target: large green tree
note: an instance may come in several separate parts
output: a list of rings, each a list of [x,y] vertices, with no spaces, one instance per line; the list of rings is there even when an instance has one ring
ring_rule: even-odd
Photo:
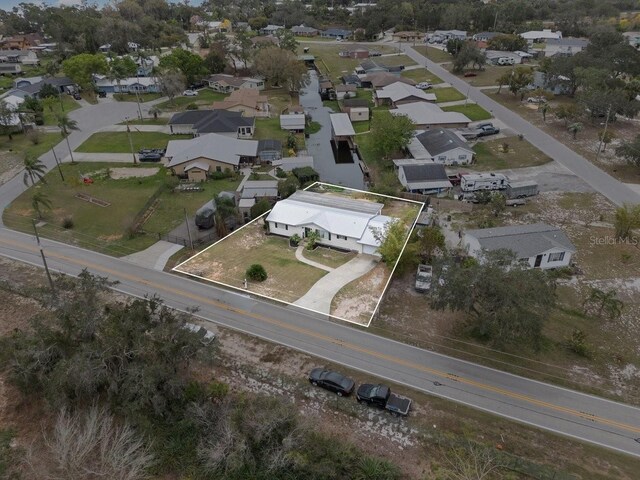
[[[450,260],[440,274],[441,281],[432,283],[432,307],[441,310],[447,309],[464,312],[470,332],[477,337],[488,340],[500,346],[512,343],[526,343],[538,347],[542,339],[542,327],[548,318],[556,302],[555,283],[547,273],[539,269],[531,269],[518,262],[515,254],[509,251],[486,252],[480,262],[469,262],[462,265]]]
[[[382,157],[385,158],[394,153],[399,152],[409,144],[414,133],[415,125],[407,116],[401,115],[393,115],[386,111],[376,111],[372,118],[371,132],[374,150]]]
[[[640,135],[636,135],[633,140],[623,142],[615,151],[618,156],[622,157],[630,164],[640,167]]]
[[[181,48],[174,49],[169,55],[163,56],[160,60],[160,68],[168,71],[181,73],[185,77],[187,84],[190,84],[201,77],[206,75],[207,71],[203,59],[197,55]]]
[[[65,75],[67,76],[83,88],[88,90],[92,83],[94,74],[104,74],[108,73],[108,65],[104,56],[99,54],[93,54],[83,53],[69,58],[63,61],[62,66]]]

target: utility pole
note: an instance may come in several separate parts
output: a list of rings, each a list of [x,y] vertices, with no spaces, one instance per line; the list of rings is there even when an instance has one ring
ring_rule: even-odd
[[[136,86],[134,90],[136,98],[139,117],[139,118],[142,122],[143,118],[143,117],[141,109],[139,94],[137,86]],[[136,71],[136,73],[137,85],[139,85],[139,77],[137,73]]]
[[[493,31],[497,30],[496,29],[497,21],[499,11],[500,10],[496,9],[496,12],[494,20]]]
[[[136,164],[137,162],[132,141],[130,129],[129,124],[129,118],[125,116],[126,128],[127,134],[133,159],[133,163]]]
[[[464,106],[468,106],[467,105],[469,98],[470,90],[473,82],[471,80],[468,87],[466,96]]]
[[[51,276],[43,249],[40,242],[40,238],[38,233],[36,224],[35,220],[32,220],[32,223],[34,230],[37,242],[40,252],[43,263],[52,293],[55,295],[55,289],[52,277]]]
[[[607,132],[608,125],[611,109],[611,103],[608,107],[606,116],[604,129],[601,136],[596,155],[596,163],[598,160],[599,156],[603,142]]]
[[[61,169],[61,167],[56,154],[54,147],[52,147],[52,151],[57,167],[62,181],[65,182],[65,179]]]
[[[188,218],[186,210],[186,208],[183,208],[187,230],[191,250],[193,251],[193,242],[190,230]]]

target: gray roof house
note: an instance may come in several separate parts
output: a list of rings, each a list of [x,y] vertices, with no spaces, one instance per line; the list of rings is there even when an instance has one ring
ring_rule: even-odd
[[[167,165],[177,175],[182,175],[195,167],[206,172],[216,171],[220,172],[226,169],[234,170],[238,168],[241,163],[255,161],[258,149],[258,142],[253,140],[242,140],[214,133],[210,133],[187,140],[172,140],[168,142],[165,156],[169,161]]]
[[[210,133],[216,133],[237,138],[252,138],[255,127],[255,117],[244,117],[241,112],[236,112],[225,110],[192,110],[174,114],[169,121],[170,131],[174,134],[187,134],[200,135]]]
[[[313,36],[318,34],[319,30],[312,27],[305,26],[303,23],[302,25],[296,26],[291,27],[291,31],[294,35],[303,36]]]
[[[587,39],[579,38],[570,38],[549,39],[547,40],[544,48],[545,57],[562,56],[571,56],[583,50],[588,46],[589,42]]]
[[[353,31],[344,29],[336,28],[330,28],[319,33],[323,37],[336,38],[340,38],[345,39],[350,37]]]
[[[505,35],[503,33],[499,32],[480,32],[475,34],[474,34],[472,38],[476,41],[484,41],[486,42],[497,36],[501,35]]]
[[[405,115],[410,118],[418,129],[424,129],[440,127],[450,128],[461,127],[466,127],[472,122],[467,116],[459,112],[448,112],[444,111],[437,105],[427,102],[414,102],[398,105],[397,108],[388,111],[393,115]]]
[[[544,223],[512,226],[494,228],[470,230],[464,232],[462,239],[463,246],[467,248],[470,255],[481,260],[485,251],[510,250],[514,252],[518,260],[531,268],[551,269],[568,266],[572,256],[576,251],[575,247],[567,236],[561,229]]]
[[[417,163],[413,163],[403,162],[397,165],[397,173],[399,181],[408,192],[426,194],[438,194],[449,191],[452,187],[445,170],[444,165],[426,161]]]
[[[411,141],[407,148],[414,158],[423,159],[429,159],[437,163],[447,165],[460,165],[472,163],[474,153],[467,143],[462,137],[452,130],[440,128],[435,128],[417,134]]]

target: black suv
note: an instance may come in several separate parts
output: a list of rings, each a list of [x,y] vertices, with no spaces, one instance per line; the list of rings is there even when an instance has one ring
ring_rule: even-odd
[[[138,154],[138,158],[140,162],[159,162],[166,151],[163,149],[141,149]]]

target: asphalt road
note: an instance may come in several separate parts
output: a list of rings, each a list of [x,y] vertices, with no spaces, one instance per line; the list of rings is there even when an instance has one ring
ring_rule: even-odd
[[[43,240],[50,268],[75,276],[85,267],[92,272],[120,282],[116,289],[131,295],[140,296],[158,294],[169,306],[182,310],[197,305],[200,318],[314,355],[322,359],[344,365],[375,376],[505,417],[571,437],[640,457],[640,409],[491,369],[377,336],[345,324],[338,324],[297,309],[273,304],[166,273],[150,270],[122,260],[47,240]],[[41,258],[33,237],[0,228],[0,254],[41,266]]]
[[[79,130],[72,132],[69,136],[69,143],[73,151],[95,132],[105,127],[125,121],[125,117],[138,118],[138,109],[136,103],[128,102],[105,101],[75,110],[69,113],[70,118],[77,121]],[[0,187],[0,211],[4,210],[9,204],[27,188],[23,182],[21,173]],[[54,148],[55,152],[60,162],[70,155],[66,140],[62,139]],[[54,154],[50,151],[39,157],[49,171],[56,167]],[[143,115],[157,101],[142,104]],[[0,217],[0,226],[2,222]]]
[[[450,84],[486,110],[491,111],[495,117],[503,122],[516,132],[524,135],[526,140],[565,167],[588,184],[596,191],[600,193],[617,205],[630,204],[640,204],[640,194],[595,166],[589,161],[566,146],[551,136],[530,123],[517,114],[490,98],[479,89],[472,86],[414,50],[410,45],[402,44],[400,48],[411,58],[419,64],[425,66],[444,81]]]

